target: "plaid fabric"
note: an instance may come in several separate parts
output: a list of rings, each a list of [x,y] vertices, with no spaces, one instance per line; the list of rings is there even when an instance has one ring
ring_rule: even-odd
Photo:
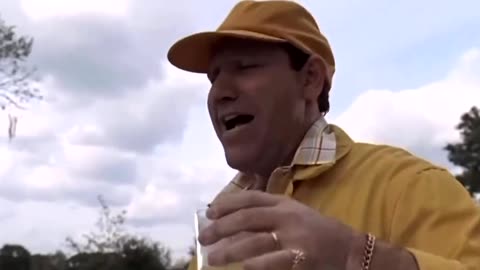
[[[335,161],[336,147],[336,140],[335,135],[323,117],[315,122],[306,134],[295,154],[292,165],[315,165],[329,163]]]
[[[322,117],[313,124],[306,134],[298,148],[290,167],[297,165],[303,165],[307,166],[312,165],[316,165],[330,163],[335,161],[336,149],[336,138],[334,132],[323,117]],[[247,189],[254,181],[255,176],[249,176],[241,172],[239,172],[222,191],[221,193]]]

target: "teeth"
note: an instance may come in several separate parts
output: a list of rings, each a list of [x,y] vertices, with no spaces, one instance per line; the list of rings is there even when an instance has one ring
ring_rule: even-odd
[[[225,117],[224,118],[224,122],[226,122],[233,119],[239,115],[230,115]]]

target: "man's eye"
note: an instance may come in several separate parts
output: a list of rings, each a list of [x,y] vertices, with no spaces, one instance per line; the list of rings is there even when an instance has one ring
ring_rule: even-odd
[[[249,69],[259,67],[259,65],[257,64],[241,64],[240,67],[240,69]]]

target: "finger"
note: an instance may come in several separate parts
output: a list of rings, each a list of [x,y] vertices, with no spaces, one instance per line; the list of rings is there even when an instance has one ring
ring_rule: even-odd
[[[280,200],[280,196],[258,191],[242,191],[235,193],[229,193],[220,195],[211,205],[206,212],[206,216],[210,219],[217,219],[224,216],[236,211],[240,209],[256,207],[263,207],[276,205]]]
[[[279,215],[277,210],[273,207],[257,207],[253,208],[242,209],[232,213],[214,221],[207,227],[199,233],[198,241],[203,245],[211,245],[222,239],[235,235],[241,232],[248,232],[271,231],[275,230],[275,226],[281,218]]]
[[[279,250],[281,251],[276,251],[252,258],[244,261],[244,269],[247,270],[291,270],[293,266],[293,261],[296,255],[290,250]],[[301,265],[297,265],[294,269],[302,269]]]
[[[279,247],[270,233],[254,233],[247,236],[241,239],[234,241],[230,242],[227,246],[214,250],[208,255],[208,259],[209,265],[214,266],[221,266],[233,263],[244,261],[244,260],[263,255],[269,252],[274,251]]]

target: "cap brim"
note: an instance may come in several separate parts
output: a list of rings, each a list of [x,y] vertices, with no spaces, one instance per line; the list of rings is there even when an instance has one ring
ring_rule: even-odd
[[[207,32],[198,33],[186,37],[176,42],[169,50],[167,56],[168,60],[175,66],[184,70],[197,73],[207,73],[210,63],[214,53],[214,47],[219,41],[225,38],[235,38],[246,39],[270,42],[285,42],[286,40],[276,37],[254,32],[242,30],[223,30],[225,31]]]

